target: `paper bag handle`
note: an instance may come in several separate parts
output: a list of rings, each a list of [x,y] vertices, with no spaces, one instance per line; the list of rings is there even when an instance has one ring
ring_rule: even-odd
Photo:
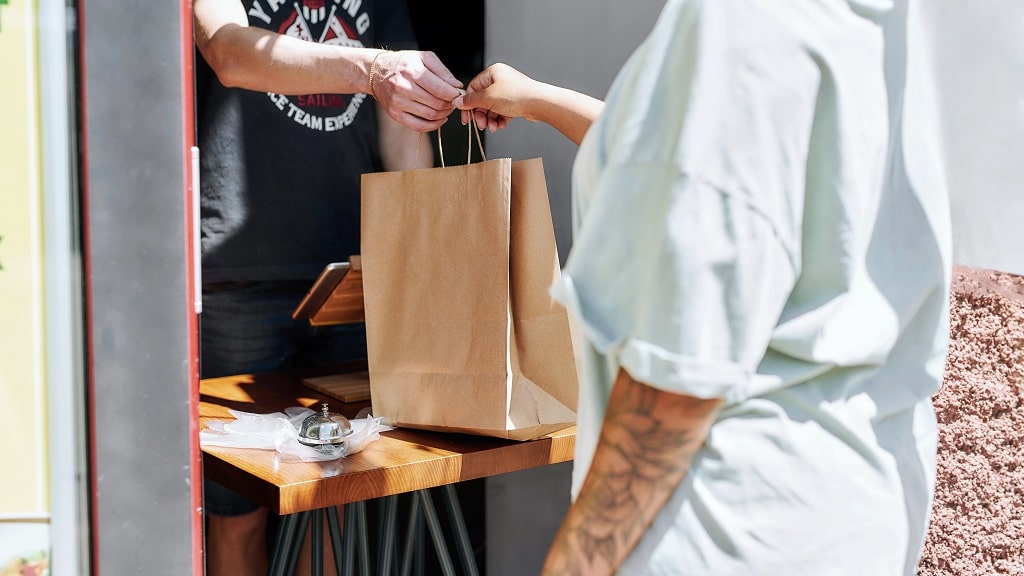
[[[473,134],[475,137],[479,151],[483,161],[487,161],[487,158],[482,145],[482,141],[479,134],[480,131],[475,120],[475,115],[470,114],[471,122],[466,124],[470,134],[467,149],[467,164],[471,164],[472,146]],[[444,155],[441,137],[441,132],[439,128],[436,132],[437,134],[439,156],[441,161],[441,166],[445,167]],[[418,165],[419,145],[418,143],[416,155]]]

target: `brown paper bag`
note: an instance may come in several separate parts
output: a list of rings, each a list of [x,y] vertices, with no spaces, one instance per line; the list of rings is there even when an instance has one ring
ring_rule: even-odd
[[[566,311],[548,296],[548,289],[560,273],[541,159],[516,162],[500,159],[468,165],[401,172],[367,174],[362,177],[361,249],[369,367],[373,412],[399,426],[478,434],[521,440],[534,438],[574,425],[578,384]]]

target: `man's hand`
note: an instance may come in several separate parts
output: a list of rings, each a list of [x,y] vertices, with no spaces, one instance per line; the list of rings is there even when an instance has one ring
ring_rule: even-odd
[[[407,51],[385,51],[376,56],[372,66],[372,93],[390,117],[401,124],[417,131],[424,132],[435,130],[445,123],[454,107],[452,101],[460,95],[462,85],[433,52]]]

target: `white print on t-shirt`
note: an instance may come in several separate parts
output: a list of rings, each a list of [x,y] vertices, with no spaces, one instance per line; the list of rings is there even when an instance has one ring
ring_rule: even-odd
[[[289,96],[268,92],[268,96],[278,109],[286,112],[288,117],[297,123],[311,129],[330,132],[345,128],[352,123],[361,104],[366,99],[366,94],[357,94],[353,95],[348,107],[343,114],[335,116],[323,117],[305,112],[301,107],[290,101]]]
[[[366,33],[371,23],[369,13],[360,10],[363,0],[253,0],[247,14],[265,24],[268,28],[282,34],[312,42],[352,47],[364,47],[360,36]],[[360,93],[352,95],[325,94],[290,96],[267,92],[270,101],[292,121],[313,130],[328,132],[340,130],[352,124],[367,95]],[[321,109],[326,106],[345,107],[345,111],[339,115],[326,116],[312,112],[310,108]]]

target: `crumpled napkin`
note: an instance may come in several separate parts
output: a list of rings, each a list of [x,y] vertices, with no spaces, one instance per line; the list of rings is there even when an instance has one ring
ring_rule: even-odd
[[[200,432],[200,446],[215,446],[267,450],[275,450],[283,461],[302,461],[306,462],[335,460],[361,451],[370,443],[380,438],[380,432],[392,430],[391,426],[382,423],[381,419],[362,412],[351,422],[353,433],[347,437],[342,451],[336,456],[327,455],[298,442],[298,431],[306,417],[317,413],[306,407],[289,407],[283,413],[259,414],[228,410],[237,420],[208,422],[208,428]]]

